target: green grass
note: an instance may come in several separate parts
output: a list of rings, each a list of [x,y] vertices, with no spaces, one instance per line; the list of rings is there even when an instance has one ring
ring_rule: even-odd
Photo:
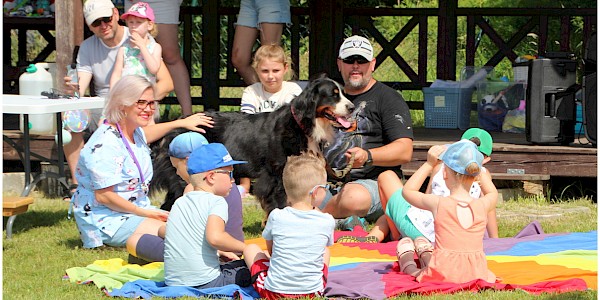
[[[123,249],[107,248],[99,250],[82,250],[75,222],[66,218],[67,214],[68,204],[58,199],[47,199],[35,194],[35,201],[28,212],[17,217],[14,226],[13,238],[9,240],[3,239],[3,299],[30,299],[34,298],[53,299],[106,299],[103,293],[93,285],[77,285],[61,279],[67,268],[87,265],[98,259],[119,258],[126,260],[128,254]],[[513,236],[525,225],[530,222],[528,215],[537,214],[541,216],[543,211],[563,215],[559,217],[546,217],[539,220],[546,232],[583,232],[597,229],[597,205],[590,200],[585,198],[553,203],[549,203],[542,199],[530,198],[521,198],[515,201],[506,201],[500,204],[498,210],[500,229],[500,236]],[[486,291],[479,293],[460,293],[452,295],[398,297],[393,299],[553,299],[597,299],[597,291],[591,291],[535,297],[519,291],[507,292]],[[246,205],[244,209],[244,229],[247,238],[259,237],[261,233],[261,224],[264,214],[257,205]]]

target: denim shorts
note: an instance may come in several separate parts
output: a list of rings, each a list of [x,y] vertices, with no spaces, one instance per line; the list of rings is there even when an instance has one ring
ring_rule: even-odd
[[[148,3],[152,8],[155,14],[155,23],[160,24],[179,24],[179,18],[180,6],[183,0],[145,0],[144,2]],[[125,12],[135,3],[141,1],[132,1],[126,0],[124,6]]]
[[[122,225],[116,232],[112,238],[102,232],[103,243],[110,246],[115,247],[124,247],[127,241],[139,226],[146,218],[136,215],[132,215]]]
[[[291,17],[289,0],[241,0],[239,13],[236,24],[247,27],[260,29],[260,23],[280,23],[291,24]]]
[[[376,180],[368,179],[360,179],[346,184],[359,184],[368,190],[372,201],[370,208],[365,218],[368,222],[375,222],[379,217],[383,215],[383,211],[380,199],[378,185]],[[333,196],[330,190],[327,190],[327,193],[324,199],[319,206],[320,209],[323,209]],[[337,191],[339,193],[340,189],[339,187]]]

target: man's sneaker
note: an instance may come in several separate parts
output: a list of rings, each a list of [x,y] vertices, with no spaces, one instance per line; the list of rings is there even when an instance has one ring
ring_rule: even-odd
[[[352,236],[342,236],[335,242],[340,243],[378,243],[378,241],[377,237],[373,236],[358,237]]]
[[[344,231],[353,231],[356,226],[360,226],[365,232],[366,230],[366,221],[364,218],[355,215],[348,217],[338,224],[338,229]]]

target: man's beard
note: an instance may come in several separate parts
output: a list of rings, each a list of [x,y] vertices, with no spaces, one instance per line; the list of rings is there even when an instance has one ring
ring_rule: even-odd
[[[350,78],[348,78],[348,82],[347,86],[351,88],[357,90],[365,88],[368,84],[370,80],[370,78],[368,78],[365,76],[362,77],[362,78],[358,80],[354,80]]]

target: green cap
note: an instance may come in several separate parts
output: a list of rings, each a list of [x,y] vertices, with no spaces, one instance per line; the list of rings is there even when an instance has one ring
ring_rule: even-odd
[[[473,138],[478,138],[481,144],[478,146],[478,150],[485,155],[490,156],[492,152],[493,139],[490,134],[486,131],[480,128],[471,128],[466,131],[462,135],[461,139],[465,139],[469,140]]]

